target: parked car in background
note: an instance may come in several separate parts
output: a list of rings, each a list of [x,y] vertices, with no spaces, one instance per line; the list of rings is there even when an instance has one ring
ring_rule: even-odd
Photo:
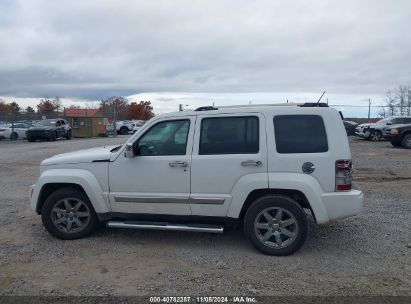
[[[404,125],[398,126],[390,128],[387,132],[389,135],[390,140],[391,144],[395,147],[397,147],[401,146],[408,149],[411,149],[411,124],[406,124]]]
[[[117,134],[126,135],[130,133],[133,129],[132,122],[130,121],[124,120],[126,121],[117,121],[116,124],[116,128]]]
[[[137,120],[139,121],[132,121],[131,125],[132,127],[131,133],[134,134],[136,132],[144,125],[145,121],[141,120]]]
[[[3,139],[11,139],[26,138],[26,131],[33,125],[26,123],[17,122],[12,125],[13,124],[8,124],[1,126],[0,127],[0,140]]]
[[[371,123],[361,124],[356,127],[355,134],[360,137],[374,141],[378,141],[380,140],[387,139],[388,137],[387,131],[389,127],[396,125],[405,124],[411,123],[411,116],[390,116],[392,117],[385,118],[376,122],[377,123]]]
[[[46,120],[42,120],[36,123],[33,127],[29,128],[26,132],[26,137],[29,142],[33,142],[37,140],[47,140],[54,141],[58,138],[66,138],[67,140],[71,139],[71,128],[65,119],[47,119]]]
[[[355,136],[355,131],[358,124],[357,122],[349,121],[344,120],[344,126],[348,137],[349,136]]]

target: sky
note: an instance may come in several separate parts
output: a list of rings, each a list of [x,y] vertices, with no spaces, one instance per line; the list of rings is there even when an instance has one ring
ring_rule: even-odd
[[[85,107],[109,96],[125,96],[132,100],[151,100],[157,113],[177,110],[180,102],[186,109],[214,103],[218,105],[253,103],[271,103],[289,101],[316,101],[324,90],[331,105],[355,105],[359,107],[338,107],[350,113],[365,116],[368,110],[364,108],[370,97],[373,105],[383,105],[385,92],[400,85],[411,85],[411,66],[409,62],[411,51],[411,0],[303,1],[180,0],[168,1],[116,1],[104,0],[96,1],[0,0],[0,98],[7,102],[16,101],[23,106],[35,106],[40,98],[60,96],[64,105],[78,104]]]

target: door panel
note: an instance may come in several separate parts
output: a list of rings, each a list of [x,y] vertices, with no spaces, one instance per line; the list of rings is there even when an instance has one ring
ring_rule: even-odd
[[[226,216],[231,199],[231,192],[236,182],[245,175],[257,173],[267,173],[267,163],[265,125],[264,115],[250,113],[237,115],[199,115],[197,119],[191,169],[191,189],[190,204],[193,215],[212,216]]]
[[[189,203],[191,154],[194,131],[195,117],[184,119],[188,124],[181,124],[177,131],[173,129],[177,121],[181,122],[181,119],[177,120],[168,119],[163,121],[157,121],[143,134],[136,140],[135,145],[142,155],[138,155],[131,159],[121,155],[110,166],[110,203],[114,212],[135,213],[186,215],[191,215]],[[186,142],[186,148],[181,146]]]

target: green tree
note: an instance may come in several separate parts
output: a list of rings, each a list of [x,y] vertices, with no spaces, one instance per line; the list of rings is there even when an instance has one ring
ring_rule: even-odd
[[[28,106],[25,110],[26,112],[31,114],[35,113],[35,110],[30,106]]]
[[[21,109],[19,105],[15,102],[13,102],[9,103],[9,104],[11,108],[12,112],[19,112]]]

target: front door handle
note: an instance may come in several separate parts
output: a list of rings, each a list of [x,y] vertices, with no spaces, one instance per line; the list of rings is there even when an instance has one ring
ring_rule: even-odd
[[[171,167],[188,167],[188,162],[182,161],[173,161],[175,162],[170,162],[169,165]]]
[[[261,166],[262,164],[262,162],[261,161],[249,160],[245,160],[247,161],[242,161],[241,164],[243,166]]]

